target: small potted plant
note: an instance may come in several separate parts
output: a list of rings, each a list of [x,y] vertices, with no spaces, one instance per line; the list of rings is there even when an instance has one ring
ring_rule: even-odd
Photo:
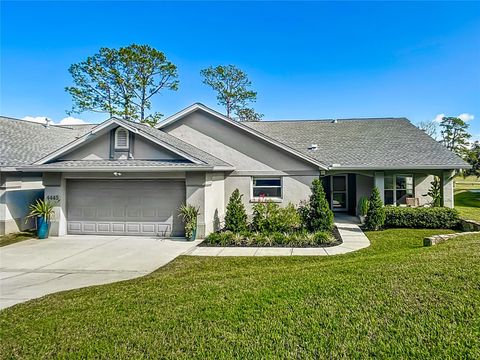
[[[39,239],[44,239],[48,238],[50,226],[50,220],[54,213],[54,208],[55,204],[51,202],[39,199],[34,203],[29,206],[30,211],[27,217],[27,221],[30,218],[35,218],[36,222],[37,231],[37,235]]]
[[[362,196],[359,201],[359,217],[361,224],[364,224],[369,207],[370,203],[368,198],[364,196]]]
[[[199,208],[192,205],[185,204],[180,207],[179,212],[180,212],[179,217],[181,217],[184,223],[185,229],[185,235],[188,240],[195,240],[196,236],[197,228],[197,220],[199,213]]]

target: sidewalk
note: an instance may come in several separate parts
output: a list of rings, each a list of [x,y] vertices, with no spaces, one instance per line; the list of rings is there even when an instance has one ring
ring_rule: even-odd
[[[359,250],[367,247],[371,244],[368,239],[359,227],[357,218],[352,216],[335,214],[335,224],[338,229],[343,242],[341,245],[330,247],[306,248],[278,247],[195,247],[184,255],[199,256],[323,256],[343,254]]]

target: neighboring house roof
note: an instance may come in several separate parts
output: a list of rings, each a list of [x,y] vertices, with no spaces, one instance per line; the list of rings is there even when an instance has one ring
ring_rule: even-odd
[[[21,167],[22,170],[35,171],[91,171],[97,171],[106,170],[111,171],[112,169],[124,171],[148,171],[152,170],[157,171],[160,169],[164,171],[169,170],[182,170],[186,169],[193,170],[211,169],[211,165],[199,164],[183,161],[138,160],[132,159],[130,160],[67,160],[38,165],[30,165]]]
[[[246,122],[245,125],[279,141],[307,155],[325,163],[332,169],[338,168],[347,169],[408,169],[421,168],[425,169],[442,168],[466,168],[470,167],[461,158],[436,141],[405,118],[376,118],[372,119],[305,120],[275,121]],[[311,149],[314,144],[318,145],[316,150]]]
[[[220,113],[200,103],[196,103],[188,107],[167,118],[156,126],[158,130],[164,128],[167,126],[172,124],[190,114],[196,111],[203,111],[212,115],[219,119],[232,125],[272,145],[319,167],[326,170],[329,167],[321,161],[302,152],[300,152],[284,143],[281,142],[276,139],[271,137],[267,134],[265,134],[245,125],[246,123],[235,121]]]
[[[43,124],[5,117],[0,117],[0,167],[13,167],[32,163],[38,159],[73,141],[83,135],[90,127],[84,126],[77,128],[69,128],[50,125],[48,128]]]

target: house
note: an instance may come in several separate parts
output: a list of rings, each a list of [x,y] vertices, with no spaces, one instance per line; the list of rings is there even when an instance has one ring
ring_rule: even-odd
[[[50,126],[0,117],[0,196],[0,222],[3,232],[15,231],[22,226],[28,204],[44,190],[44,197],[56,202],[56,215],[51,228],[51,235],[78,234],[100,234],[181,236],[185,233],[177,211],[184,202],[199,207],[198,232],[201,237],[215,230],[224,215],[229,196],[237,187],[242,194],[245,205],[249,211],[253,203],[267,199],[283,204],[292,203],[297,204],[309,197],[312,179],[322,177],[332,210],[355,214],[360,197],[369,195],[374,186],[378,187],[385,204],[404,205],[407,198],[416,198],[421,205],[428,202],[427,192],[434,175],[440,177],[444,206],[453,207],[453,177],[456,169],[468,168],[468,164],[424,133],[404,118],[318,120],[304,121],[268,121],[245,123],[236,122],[205,106],[197,103],[169,117],[155,128],[114,118],[97,125],[65,126]]]

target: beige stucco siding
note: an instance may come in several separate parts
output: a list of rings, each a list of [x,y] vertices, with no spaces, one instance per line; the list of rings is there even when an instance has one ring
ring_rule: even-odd
[[[44,190],[40,176],[31,174],[11,173],[0,173],[0,235],[21,231],[35,227],[33,219],[27,219],[30,204],[34,203],[38,199],[43,197]]]
[[[66,154],[61,157],[62,160],[104,160],[110,158],[110,142],[111,136],[109,132],[108,132],[84,144],[80,147]],[[175,160],[182,159],[182,157],[136,134],[134,140],[131,145],[132,157],[139,160]],[[120,155],[115,158],[121,158]],[[126,158],[125,153],[123,158]]]
[[[237,171],[247,170],[252,171],[283,170],[281,171],[310,170],[314,172],[319,168],[307,162],[248,133],[210,115],[201,111],[197,111],[163,129],[161,129],[229,163],[235,167]]]

